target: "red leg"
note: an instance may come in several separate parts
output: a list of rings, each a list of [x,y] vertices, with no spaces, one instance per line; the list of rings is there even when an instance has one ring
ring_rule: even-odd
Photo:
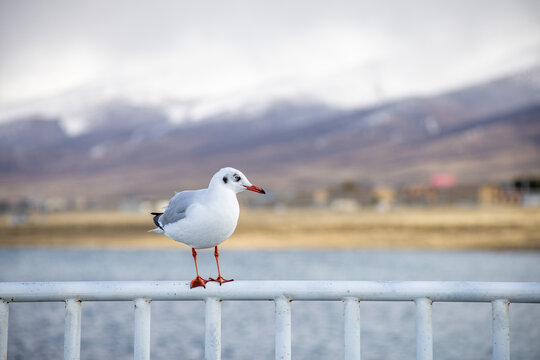
[[[216,279],[212,278],[209,278],[209,281],[213,281],[221,283],[220,284],[220,285],[227,282],[234,281],[234,279],[224,279],[221,274],[220,270],[219,261],[219,255],[218,248],[216,245],[215,250],[215,252],[214,253],[218,270],[218,276]]]
[[[194,259],[196,270],[196,274],[197,274],[196,278],[192,280],[190,284],[190,288],[198,287],[200,286],[205,287],[207,280],[204,279],[200,277],[198,269],[197,260],[197,254],[194,248],[192,248],[192,255]]]

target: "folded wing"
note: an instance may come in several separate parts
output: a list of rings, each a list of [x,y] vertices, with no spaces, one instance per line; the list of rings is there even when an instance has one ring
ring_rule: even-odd
[[[186,217],[186,213],[189,207],[195,203],[197,198],[198,194],[201,190],[189,190],[187,191],[179,192],[171,199],[164,213],[160,215],[157,220],[158,226],[162,229],[168,224],[177,222]]]

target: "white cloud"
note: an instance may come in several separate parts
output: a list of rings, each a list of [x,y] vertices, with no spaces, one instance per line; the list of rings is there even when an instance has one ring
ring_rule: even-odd
[[[0,103],[47,96],[87,84],[105,84],[113,92],[147,96],[170,96],[186,98],[225,98],[255,91],[263,93],[301,94],[308,93],[338,104],[349,105],[373,100],[382,95],[393,96],[436,91],[528,66],[540,60],[537,55],[540,44],[539,2],[526,0],[482,1],[423,1],[407,2],[395,0],[369,3],[354,1],[317,2],[309,1],[161,1],[136,3],[131,1],[34,1],[0,3]]]

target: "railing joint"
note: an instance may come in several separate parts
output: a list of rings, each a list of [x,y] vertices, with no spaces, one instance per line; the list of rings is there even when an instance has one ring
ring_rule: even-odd
[[[145,298],[136,298],[132,301],[136,304],[134,305],[137,306],[137,304],[151,304],[152,300],[153,299]]]
[[[431,305],[433,304],[433,300],[429,297],[419,297],[414,299],[413,298],[413,302],[418,303],[418,302]]]
[[[273,300],[274,302],[281,301],[285,301],[291,303],[293,301],[292,297],[284,294],[283,294],[276,296]]]

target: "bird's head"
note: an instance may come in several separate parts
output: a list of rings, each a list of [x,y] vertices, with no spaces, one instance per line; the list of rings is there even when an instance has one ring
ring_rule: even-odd
[[[246,190],[253,191],[258,193],[265,194],[265,191],[260,187],[252,184],[244,174],[240,171],[236,169],[230,167],[226,167],[218,171],[212,178],[209,187],[220,186],[227,188],[231,190],[236,193],[238,193]]]

